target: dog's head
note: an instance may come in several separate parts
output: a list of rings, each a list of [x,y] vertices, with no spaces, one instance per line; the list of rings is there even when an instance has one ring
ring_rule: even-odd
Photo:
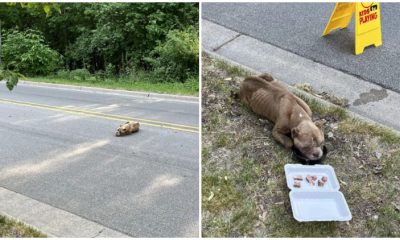
[[[116,136],[122,136],[128,134],[129,128],[129,122],[126,123],[122,125],[119,125],[121,126],[117,129]]]
[[[324,120],[320,120],[315,122],[309,121],[302,121],[299,125],[292,129],[292,135],[294,146],[304,155],[311,160],[316,160],[320,159],[323,155],[324,138],[324,134],[322,130],[322,127],[325,122]]]

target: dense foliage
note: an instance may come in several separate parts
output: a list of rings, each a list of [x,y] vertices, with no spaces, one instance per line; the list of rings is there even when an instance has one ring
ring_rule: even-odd
[[[58,76],[77,76],[84,79],[92,77],[99,79],[114,77],[126,77],[143,71],[152,73],[152,79],[158,81],[177,81],[184,82],[190,79],[196,79],[198,74],[198,3],[59,3],[60,14],[56,11],[50,15],[43,13],[43,9],[35,8],[24,8],[23,6],[0,3],[0,20],[2,24],[2,59],[5,66],[11,65],[16,70],[28,75],[49,75],[58,72]]]
[[[24,32],[20,32],[15,30],[11,30],[4,35],[4,39],[2,47],[2,58],[8,69],[13,69],[17,71],[32,75],[45,74],[52,72],[58,68],[61,62],[61,58],[59,54],[44,43],[43,37],[39,32],[32,30],[27,30]]]
[[[159,43],[151,53],[151,57],[146,59],[152,65],[155,71],[158,76],[166,76],[183,82],[191,76],[196,75],[199,69],[192,67],[194,66],[198,66],[199,44],[199,39],[197,36],[197,30],[191,27],[190,27],[182,31],[174,30],[168,32],[166,41]]]

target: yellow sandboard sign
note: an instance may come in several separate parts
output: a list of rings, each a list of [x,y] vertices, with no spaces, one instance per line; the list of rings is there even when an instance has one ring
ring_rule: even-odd
[[[355,54],[357,55],[361,54],[364,50],[364,48],[371,45],[375,45],[375,47],[382,45],[381,27],[380,12],[380,4],[376,2],[357,2],[355,3],[336,3],[335,9],[332,13],[329,21],[324,31],[323,36],[325,36],[335,29],[342,29],[347,27],[350,22],[353,15],[355,12]]]

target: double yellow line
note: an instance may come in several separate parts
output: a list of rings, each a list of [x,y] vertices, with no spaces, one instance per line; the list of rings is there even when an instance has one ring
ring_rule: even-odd
[[[194,133],[199,133],[199,128],[195,126],[184,125],[160,121],[156,120],[152,120],[140,118],[134,118],[127,116],[111,114],[86,110],[84,109],[74,109],[66,107],[61,107],[49,105],[18,101],[9,99],[0,98],[0,103],[11,104],[36,108],[61,112],[67,113],[75,115],[80,115],[98,118],[110,120],[123,121],[139,121],[141,125],[163,128],[180,131]]]

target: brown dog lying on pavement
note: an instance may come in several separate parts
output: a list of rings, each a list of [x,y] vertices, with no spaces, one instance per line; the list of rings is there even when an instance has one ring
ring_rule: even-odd
[[[131,134],[138,131],[140,126],[139,122],[129,121],[124,124],[120,125],[121,126],[117,129],[116,136],[122,136]]]
[[[256,113],[266,118],[275,124],[272,133],[273,137],[287,148],[291,148],[293,145],[302,152],[305,156],[311,160],[317,160],[321,158],[323,154],[324,135],[321,129],[323,124],[323,121],[312,122],[312,112],[308,105],[302,100],[289,91],[285,86],[279,83],[268,74],[263,74],[259,76],[251,76],[246,78],[241,85],[239,95],[240,99],[252,109]],[[286,135],[291,133],[292,139]]]

